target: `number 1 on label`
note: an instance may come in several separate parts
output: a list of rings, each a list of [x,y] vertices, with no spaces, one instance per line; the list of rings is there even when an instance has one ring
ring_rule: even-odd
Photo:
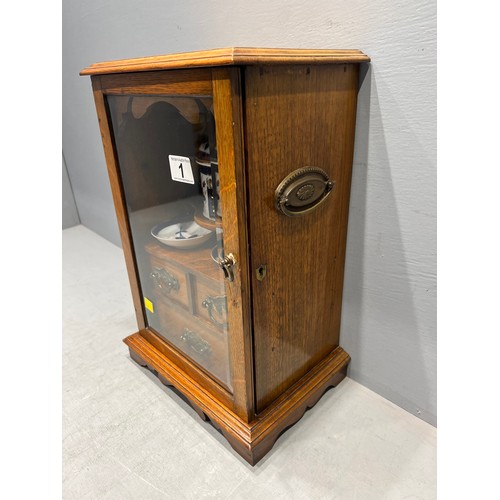
[[[183,165],[184,164],[180,163],[179,168],[180,169],[182,178],[184,178],[184,174]]]

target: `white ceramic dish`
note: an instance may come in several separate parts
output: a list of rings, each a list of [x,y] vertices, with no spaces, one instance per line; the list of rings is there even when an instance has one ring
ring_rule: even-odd
[[[207,241],[212,235],[213,231],[200,227],[196,222],[192,221],[165,226],[161,224],[156,226],[151,230],[151,234],[161,243],[172,247],[186,249],[198,247]]]

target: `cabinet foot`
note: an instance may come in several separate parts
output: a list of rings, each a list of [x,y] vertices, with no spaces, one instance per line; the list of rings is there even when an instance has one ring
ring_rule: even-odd
[[[147,363],[131,348],[129,346],[129,352],[131,359],[142,367],[148,367]]]
[[[282,434],[300,420],[307,410],[315,405],[328,389],[335,386],[345,377],[350,357],[342,348],[338,347],[301,379],[259,414],[250,422],[246,422],[224,405],[219,402],[206,390],[187,374],[181,371],[143,337],[138,333],[128,337],[123,341],[129,346],[131,358],[142,366],[146,367],[156,374],[162,383],[172,387],[184,397],[203,420],[208,421],[221,432],[234,450],[252,466],[261,460],[271,449]]]
[[[175,387],[173,383],[168,380],[165,376],[145,361],[131,348],[129,348],[129,351],[131,359],[142,367],[146,368],[156,375],[160,382],[164,385],[168,387]],[[200,418],[204,421],[209,421],[209,419],[205,413],[195,404],[190,400],[185,397],[181,392],[180,394],[184,400],[193,408]]]

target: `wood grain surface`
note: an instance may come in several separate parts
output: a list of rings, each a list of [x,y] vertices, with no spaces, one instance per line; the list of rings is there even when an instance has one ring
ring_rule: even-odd
[[[235,412],[244,420],[249,421],[253,417],[254,409],[252,348],[250,286],[247,229],[246,190],[243,133],[243,119],[241,85],[239,68],[213,68],[213,87],[214,109],[221,189],[220,196],[223,208],[222,217],[225,255],[232,253],[236,260],[234,282],[226,282],[226,289],[228,305],[229,343]]]
[[[248,48],[229,47],[218,49],[147,57],[95,63],[81,71],[79,75],[93,75],[98,74],[149,71],[210,66],[269,64],[316,64],[355,63],[368,62],[370,58],[358,50],[305,49]]]
[[[249,199],[248,215],[251,253],[256,411],[261,411],[334,349],[338,344],[347,222],[353,150],[358,74],[358,64],[321,66],[274,66],[246,67],[245,72],[246,96],[245,104],[248,187]],[[303,216],[290,218],[278,213],[274,205],[274,191],[284,177],[296,169],[307,166],[321,167],[336,184],[328,199],[313,212]],[[267,276],[258,281],[255,271],[259,266],[267,266]]]
[[[136,73],[128,74],[125,78],[119,74],[110,74],[102,75],[101,80],[102,90],[107,94],[116,94],[120,95],[125,94],[168,95],[211,95],[212,91],[211,73],[210,69],[203,68],[201,69],[181,70],[173,72],[149,73]]]

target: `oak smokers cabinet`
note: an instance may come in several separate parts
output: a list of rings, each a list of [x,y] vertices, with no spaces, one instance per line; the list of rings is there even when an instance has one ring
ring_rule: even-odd
[[[133,360],[154,372],[162,382],[179,390],[203,419],[211,422],[245,460],[254,465],[269,451],[282,431],[299,420],[330,386],[335,386],[345,377],[349,356],[338,344],[356,111],[359,64],[370,60],[358,50],[293,50],[231,48],[94,64],[80,73],[92,77],[93,90],[139,330],[125,339]]]

